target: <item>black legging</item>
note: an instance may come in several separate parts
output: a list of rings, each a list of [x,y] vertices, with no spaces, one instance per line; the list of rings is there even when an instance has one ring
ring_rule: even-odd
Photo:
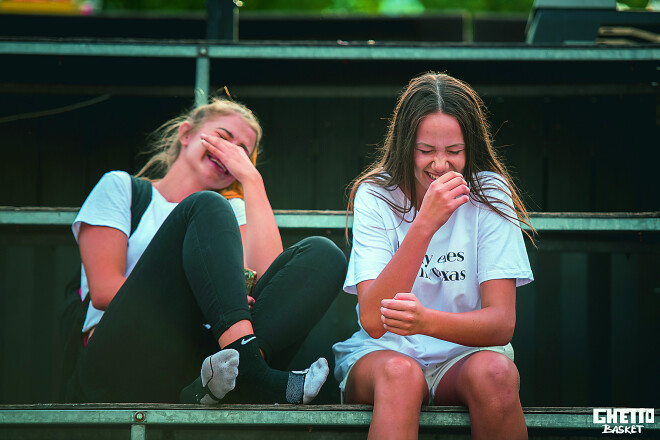
[[[69,401],[107,402],[178,402],[179,392],[199,375],[202,359],[219,350],[217,342],[220,335],[236,322],[246,319],[251,321],[261,347],[271,366],[281,369],[292,357],[311,329],[322,317],[341,288],[346,268],[346,258],[336,245],[324,237],[310,237],[285,250],[260,277],[252,296],[257,300],[250,311],[248,307],[243,266],[243,253],[240,232],[230,205],[223,197],[213,192],[204,191],[193,194],[180,203],[167,218],[110,304],[79,360],[68,390]],[[211,324],[210,332],[203,323]]]

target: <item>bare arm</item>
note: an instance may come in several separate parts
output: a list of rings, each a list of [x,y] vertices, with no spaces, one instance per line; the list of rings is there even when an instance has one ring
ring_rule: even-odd
[[[243,186],[246,214],[246,221],[244,239],[244,250],[245,266],[257,272],[257,276],[262,275],[276,258],[283,250],[282,241],[269,200],[268,200],[261,175],[257,172],[249,179],[245,179],[241,182]]]
[[[359,306],[360,323],[370,336],[374,338],[380,338],[386,331],[382,324],[380,309],[382,300],[391,299],[399,292],[407,292],[411,290],[432,236],[416,227],[414,221],[409,231],[391,260],[376,279],[364,281],[357,285],[357,291]]]
[[[363,281],[357,285],[357,290],[360,314],[360,321],[363,327],[371,337],[380,338],[385,332],[381,319],[380,309],[382,300],[394,298],[398,292],[410,292],[431,239],[437,230],[444,225],[454,211],[461,205],[468,201],[467,195],[469,191],[463,177],[457,172],[448,172],[433,182],[426,192],[421,206],[417,215],[404,239],[392,258],[375,280]]]
[[[422,334],[468,346],[481,346],[504,345],[510,342],[513,335],[516,318],[515,307],[516,291],[514,279],[497,279],[484,282],[480,285],[481,293],[482,309],[461,313],[442,312],[424,307],[412,293],[398,293],[393,300],[382,300],[381,319],[385,330],[402,335]]]
[[[246,227],[241,229],[244,252],[244,265],[257,272],[258,276],[262,275],[283,249],[281,238],[270,203],[267,196],[262,177],[250,160],[244,149],[221,137],[201,135],[203,143],[214,156],[219,158],[229,172],[240,182],[243,187],[246,215]]]
[[[81,222],[78,239],[82,262],[84,266],[92,303],[94,307],[100,310],[105,310],[125,281],[126,256],[128,239],[124,233],[115,228],[102,226],[94,226]]]

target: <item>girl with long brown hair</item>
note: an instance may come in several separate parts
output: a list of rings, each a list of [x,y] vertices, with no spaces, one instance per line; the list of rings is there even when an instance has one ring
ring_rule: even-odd
[[[353,209],[353,243],[344,290],[358,296],[357,312],[360,329],[350,338],[333,346],[336,357],[335,373],[345,402],[374,404],[369,439],[416,439],[421,405],[464,405],[469,408],[473,439],[522,439],[528,435],[518,394],[519,378],[510,342],[514,331],[516,288],[533,280],[519,222],[530,223],[513,182],[493,148],[483,102],[468,84],[445,74],[429,73],[413,78],[397,102],[379,160],[353,183],[349,207]]]

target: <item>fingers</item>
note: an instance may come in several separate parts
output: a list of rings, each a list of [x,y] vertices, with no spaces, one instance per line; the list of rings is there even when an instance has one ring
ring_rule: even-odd
[[[393,299],[385,299],[381,301],[382,306],[387,309],[396,310],[410,310],[413,305],[416,298],[414,294],[410,293],[397,293]]]
[[[415,318],[416,298],[414,294],[410,293],[398,293],[394,299],[386,299],[381,302],[382,306],[380,310],[381,314],[381,319],[385,320],[404,321],[411,321]]]
[[[217,136],[213,136],[202,133],[200,136],[202,144],[212,156],[214,156],[229,173],[239,180],[254,169],[254,166],[250,160],[247,153],[242,147],[238,146],[223,138]]]
[[[424,308],[413,293],[407,292],[396,293],[394,299],[386,299],[381,301],[381,320],[386,331],[402,335],[419,334],[422,330]]]
[[[217,136],[213,136],[202,133],[200,136],[202,143],[212,154],[217,153],[221,154],[225,153],[226,154],[231,147],[239,148],[230,142],[222,138]]]
[[[461,174],[453,171],[450,171],[445,173],[432,183],[423,197],[422,204],[420,211],[424,218],[423,222],[436,230],[444,224],[458,207],[468,202],[470,192],[467,183]]]
[[[381,319],[385,330],[396,334],[403,335],[409,335],[417,333],[413,329],[414,323],[409,319],[403,319],[387,318],[381,315]]]
[[[409,292],[399,292],[394,296],[394,300],[415,300],[417,299],[415,295],[413,293]]]
[[[451,171],[444,174],[434,182],[431,184],[433,186],[441,191],[445,191],[452,200],[469,194],[469,188],[463,176],[459,173]]]
[[[236,155],[240,158],[243,159],[247,158],[249,161],[249,152],[244,148],[231,142],[231,141],[217,135],[212,135],[201,133],[200,135],[203,145],[212,153],[216,153],[222,155]]]
[[[247,295],[247,300],[250,310],[255,303],[255,299],[249,295]]]

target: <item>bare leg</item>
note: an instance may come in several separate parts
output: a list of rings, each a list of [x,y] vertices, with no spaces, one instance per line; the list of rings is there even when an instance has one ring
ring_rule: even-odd
[[[503,354],[485,350],[473,354],[462,359],[447,372],[436,389],[434,403],[440,405],[464,405],[468,407],[471,421],[472,438],[476,440],[483,439],[527,439],[528,434],[518,392],[520,380],[518,371],[514,363]]]
[[[352,368],[347,381],[346,390],[346,400],[350,403],[362,403],[374,405],[372,420],[369,431],[368,439],[418,439],[420,406],[428,400],[428,389],[424,376],[420,367],[412,358],[394,351],[385,350],[370,353],[361,358]]]
[[[249,320],[242,320],[237,322],[231,326],[223,333],[221,335],[218,341],[220,348],[224,348],[231,343],[245,336],[253,334],[254,332],[252,324]]]

